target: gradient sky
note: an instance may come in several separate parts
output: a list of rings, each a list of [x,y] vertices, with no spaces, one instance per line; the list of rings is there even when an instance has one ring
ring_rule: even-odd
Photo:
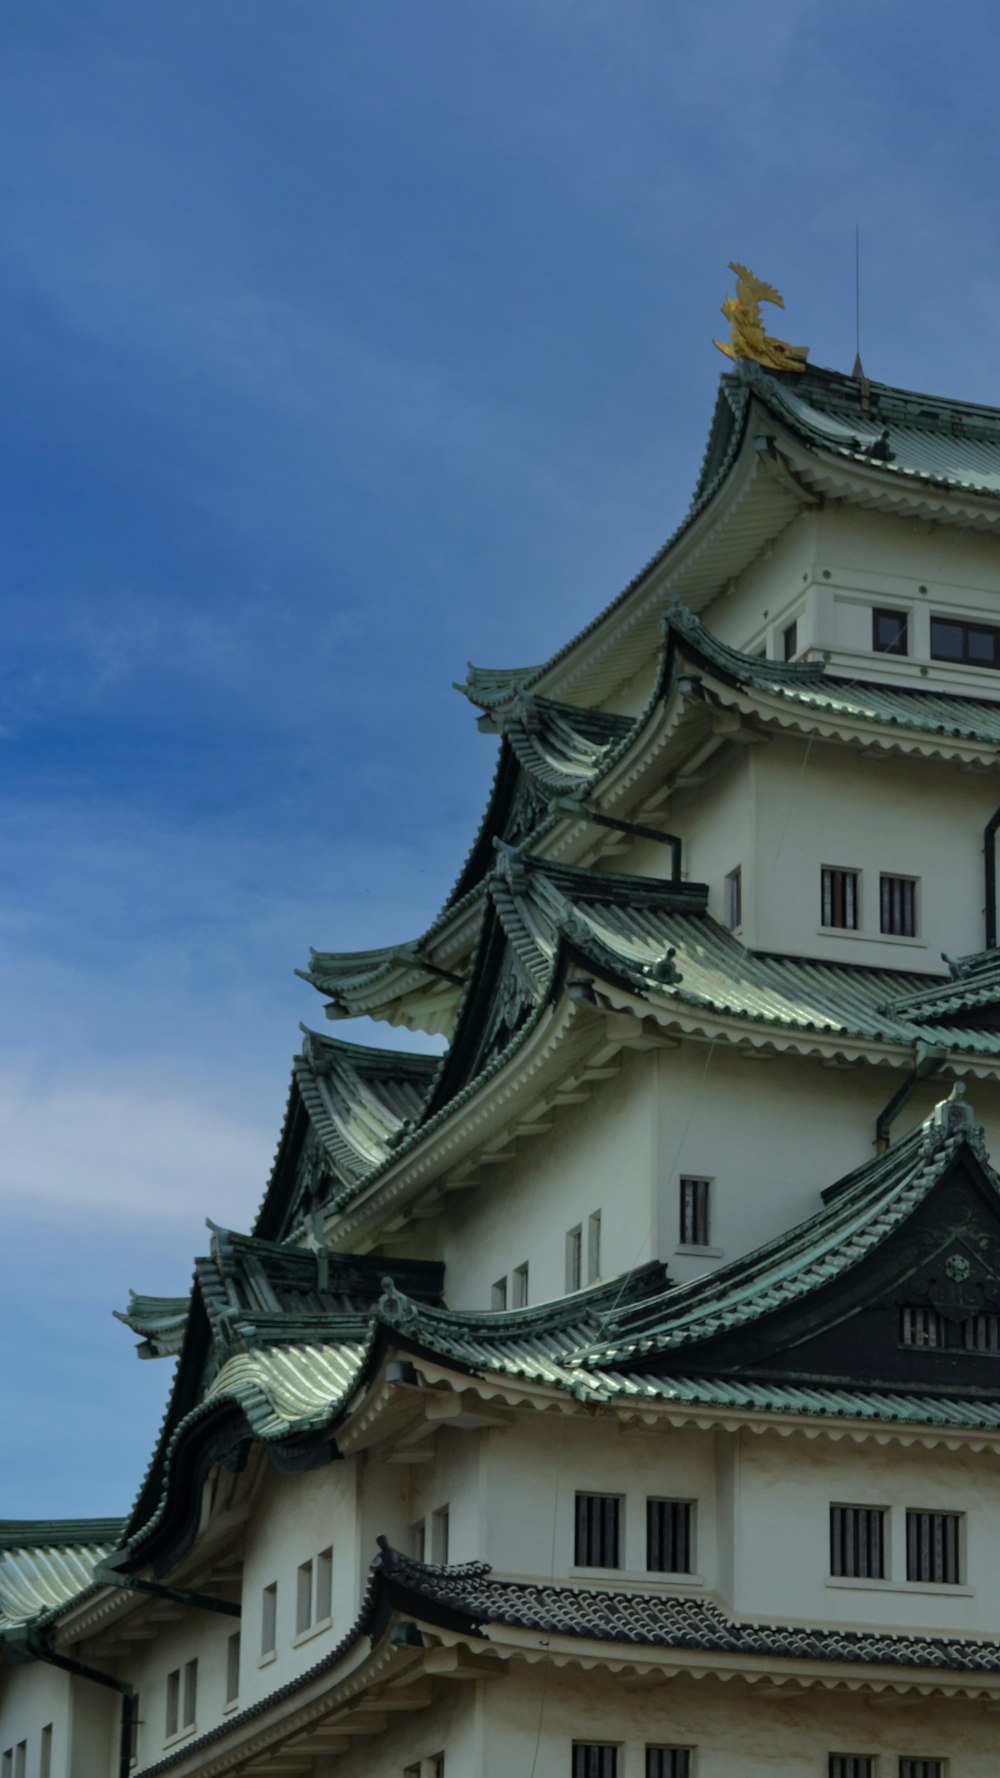
[[[612,597],[678,524],[696,480],[722,361],[711,345],[735,257],[784,290],[786,338],[810,343],[814,362],[848,370],[855,356],[854,229],[861,220],[864,365],[879,379],[1000,405],[997,67],[1000,26],[995,0],[817,0],[287,0],[7,0],[0,14],[0,1192],[3,1202],[0,1517],[127,1512],[148,1459],[170,1377],[166,1365],[136,1364],[130,1335],[109,1317],[129,1291],[183,1292],[206,1218],[246,1228],[260,1201],[279,1131],[299,1020],[323,1025],[322,1001],[292,974],[312,945],[346,949],[413,937],[432,919],[457,873],[486,796],[495,751],[450,685],[468,660],[509,665],[543,658]],[[396,1043],[387,1026],[347,1034]]]

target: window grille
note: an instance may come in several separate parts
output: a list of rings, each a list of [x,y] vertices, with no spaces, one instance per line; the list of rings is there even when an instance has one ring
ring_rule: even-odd
[[[793,621],[782,631],[783,657],[786,662],[792,660],[798,651],[797,636],[797,621]]]
[[[41,1730],[39,1778],[51,1778],[53,1724],[47,1724]],[[132,1741],[130,1751],[130,1761],[134,1763],[138,1756],[137,1733],[138,1698],[135,1694],[133,1700],[134,1708]]]
[[[908,1510],[906,1515],[907,1581],[937,1584],[958,1584],[960,1580],[960,1528],[961,1515],[956,1513]]]
[[[917,879],[882,874],[880,878],[880,925],[882,934],[913,937],[917,931]]]
[[[900,1309],[900,1339],[904,1346],[931,1348],[944,1347],[947,1343],[947,1323],[944,1317],[931,1307],[908,1305]]]
[[[447,1564],[449,1557],[449,1525],[450,1521],[449,1508],[445,1505],[435,1511],[432,1516],[431,1527],[432,1561],[438,1564]]]
[[[491,1307],[494,1311],[507,1309],[507,1280],[505,1276],[495,1282],[491,1288]]]
[[[574,1743],[572,1753],[572,1778],[618,1778],[618,1746],[613,1744]]]
[[[529,1266],[527,1261],[513,1269],[513,1308],[521,1308],[527,1306],[528,1300]]]
[[[727,874],[725,881],[726,899],[726,923],[730,930],[737,930],[742,924],[742,871],[740,866]]]
[[[898,1778],[946,1778],[946,1763],[943,1759],[909,1758],[899,1759]]]
[[[1000,667],[1000,629],[986,624],[966,622],[932,616],[930,629],[931,653],[932,658],[991,668]]]
[[[575,1565],[583,1567],[617,1568],[621,1566],[620,1553],[621,1497],[577,1492],[575,1502]]]
[[[647,1569],[656,1572],[689,1573],[693,1571],[693,1503],[689,1501],[647,1498]]]
[[[276,1653],[277,1602],[277,1583],[271,1583],[263,1589],[261,1623],[261,1659]]]
[[[995,1312],[985,1312],[970,1317],[963,1323],[962,1334],[962,1343],[966,1349],[983,1352],[1000,1352],[1000,1316]]]
[[[872,613],[872,644],[874,652],[904,656],[908,654],[908,616],[906,611],[875,608]]]
[[[227,1643],[226,1688],[225,1701],[227,1705],[237,1702],[239,1694],[240,1662],[240,1632],[236,1631],[229,1635]]]
[[[588,1217],[587,1254],[587,1283],[597,1282],[601,1276],[601,1211],[596,1211]]]
[[[582,1281],[582,1226],[578,1225],[567,1233],[566,1240],[566,1292],[571,1293],[580,1290]]]
[[[876,1768],[874,1755],[830,1754],[828,1764],[828,1778],[875,1778]]]
[[[685,1246],[708,1246],[710,1238],[710,1183],[708,1179],[682,1176],[680,1180],[680,1245]]]
[[[646,1746],[645,1778],[690,1778],[691,1768],[691,1752],[690,1748],[662,1746]]]
[[[860,923],[859,873],[855,870],[827,867],[823,867],[821,873],[821,924],[825,927],[847,930],[858,930]]]
[[[885,1508],[839,1505],[830,1505],[830,1571],[833,1576],[880,1579],[885,1578],[885,1535],[887,1512]]]

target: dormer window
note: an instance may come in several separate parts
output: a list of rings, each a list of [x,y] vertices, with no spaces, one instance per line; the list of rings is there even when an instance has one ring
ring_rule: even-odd
[[[931,616],[931,643],[930,650],[932,658],[995,669],[1000,667],[1000,628],[982,623],[974,623]]]
[[[906,656],[908,652],[908,621],[906,611],[875,608],[872,613],[873,627],[873,652]]]

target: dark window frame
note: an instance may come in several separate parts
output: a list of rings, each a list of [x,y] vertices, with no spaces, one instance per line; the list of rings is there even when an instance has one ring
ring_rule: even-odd
[[[726,874],[725,880],[726,902],[726,922],[729,930],[734,931],[743,925],[742,866],[738,866]]]
[[[877,1755],[860,1754],[831,1753],[828,1757],[828,1778],[875,1778]]]
[[[619,1778],[619,1759],[620,1743],[574,1742],[572,1746],[571,1778]]]
[[[648,1496],[646,1502],[646,1568],[649,1573],[690,1574],[695,1573],[695,1547],[696,1503],[693,1499]]]
[[[861,871],[852,867],[821,866],[821,927],[828,931],[861,931]]]
[[[961,619],[938,614],[930,617],[930,653],[931,659],[995,670],[1000,669],[1000,626],[974,620]],[[972,639],[977,637],[988,639],[992,649],[992,659],[984,658],[982,654],[973,652]],[[942,632],[945,628],[957,632],[957,647],[942,647]]]
[[[881,935],[914,938],[918,937],[919,906],[918,889],[920,878],[881,872],[879,886],[880,929]]]
[[[658,1744],[647,1744],[645,1750],[645,1778],[691,1778],[692,1768],[691,1756],[693,1750],[690,1746]]]
[[[889,1547],[889,1511],[888,1507],[832,1502],[829,1511],[829,1539],[830,1575],[835,1578],[883,1580],[887,1578],[887,1559]]]
[[[924,1585],[963,1585],[963,1513],[910,1508],[906,1513],[906,1578],[908,1583]]]
[[[622,1495],[577,1490],[575,1495],[574,1512],[574,1567],[617,1571],[622,1568],[624,1499]]]
[[[798,638],[797,634],[798,620],[794,618],[782,631],[782,647],[783,661],[788,662],[793,660],[798,651]]]
[[[908,621],[910,616],[906,610],[875,607],[872,611],[872,652],[905,657],[909,655]]]
[[[711,1245],[713,1181],[709,1177],[681,1175],[679,1179],[679,1234],[678,1245],[683,1248],[706,1248]]]

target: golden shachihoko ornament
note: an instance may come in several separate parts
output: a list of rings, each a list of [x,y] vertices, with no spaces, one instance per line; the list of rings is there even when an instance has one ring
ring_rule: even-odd
[[[761,321],[760,304],[765,301],[784,309],[784,300],[776,288],[758,279],[745,267],[736,262],[730,262],[729,269],[737,275],[736,296],[727,296],[721,310],[730,323],[731,339],[727,342],[713,341],[717,348],[732,359],[748,359],[775,370],[802,372],[806,367],[809,348],[791,345],[767,333]]]

